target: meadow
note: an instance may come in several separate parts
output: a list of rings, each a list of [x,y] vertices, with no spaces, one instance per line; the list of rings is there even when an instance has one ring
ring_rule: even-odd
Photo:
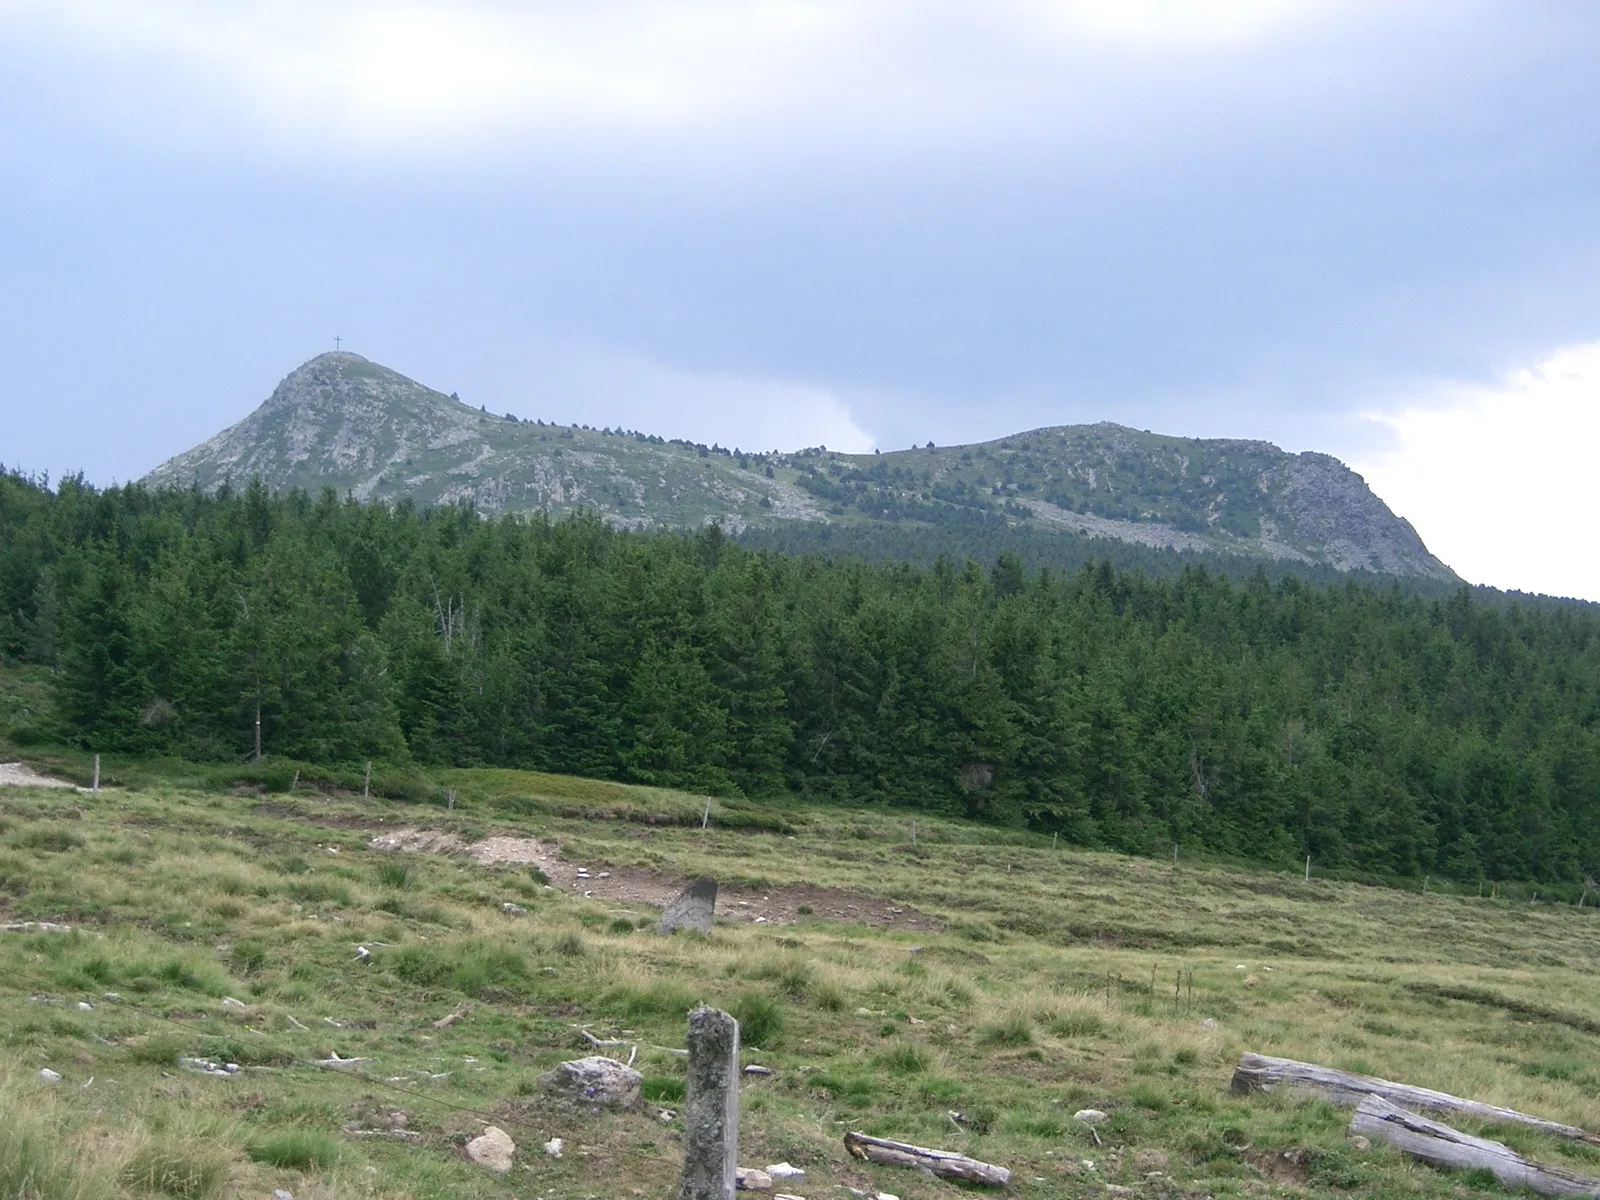
[[[1565,902],[1376,886],[1210,861],[1169,862],[1071,849],[1038,835],[918,816],[888,810],[770,806],[517,771],[440,771],[425,799],[363,798],[357,781],[222,783],[202,771],[109,765],[101,792],[0,787],[0,921],[73,927],[0,932],[0,1194],[54,1200],[149,1196],[440,1197],[671,1197],[678,1169],[684,1013],[701,1000],[742,1018],[746,1059],[774,1072],[744,1083],[740,1161],[804,1166],[809,1198],[883,1189],[907,1200],[957,1195],[963,1188],[848,1158],[841,1137],[850,1129],[956,1150],[1013,1169],[1017,1196],[1146,1195],[1474,1196],[1499,1194],[1492,1181],[1408,1164],[1388,1148],[1354,1149],[1344,1135],[1349,1112],[1272,1097],[1229,1095],[1231,1070],[1244,1049],[1384,1075],[1600,1130],[1600,1000],[1594,992],[1600,913]],[[559,1061],[592,1052],[581,1031],[637,1047],[645,1100],[631,1113],[576,1110],[542,1093],[537,1077]],[[725,894],[712,935],[657,936],[652,906],[602,893],[611,880],[719,878]],[[470,845],[490,836],[531,837],[559,851],[563,871],[456,854],[373,850],[369,839],[399,829],[425,829]],[[1521,1129],[1472,1126],[1535,1157],[1600,1174],[1600,1154]],[[497,1176],[467,1161],[463,1146],[492,1122],[519,1144],[514,1170]],[[740,920],[739,896],[770,901],[783,920]],[[1072,1117],[1084,1107],[1108,1113],[1098,1139]],[[80,756],[40,764],[87,782]],[[194,1060],[240,1065],[230,1077],[197,1073]],[[466,1002],[471,1010],[444,1029],[433,1024]],[[347,1068],[317,1066],[334,1056],[368,1060]]]

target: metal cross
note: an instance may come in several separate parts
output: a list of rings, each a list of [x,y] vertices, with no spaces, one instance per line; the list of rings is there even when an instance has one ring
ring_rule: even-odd
[[[336,352],[340,349],[342,339],[337,335],[335,339],[336,345]]]

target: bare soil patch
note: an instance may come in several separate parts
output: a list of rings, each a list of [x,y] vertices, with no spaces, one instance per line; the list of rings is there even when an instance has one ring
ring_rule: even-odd
[[[74,784],[40,774],[24,764],[17,762],[0,764],[0,786],[11,786],[49,788],[77,788]]]
[[[468,846],[453,834],[403,828],[369,840],[370,848],[391,851],[466,854],[482,865],[518,864],[538,867],[554,886],[592,898],[647,904],[660,909],[676,897],[690,881],[679,875],[646,869],[569,862],[557,847],[533,838],[491,837]],[[943,923],[910,907],[862,892],[818,886],[802,882],[761,889],[732,885],[719,888],[717,918],[782,925],[810,917],[912,931],[936,932]]]

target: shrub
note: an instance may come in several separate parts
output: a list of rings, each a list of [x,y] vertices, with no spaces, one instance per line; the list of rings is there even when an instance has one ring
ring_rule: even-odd
[[[729,1012],[740,1022],[740,1042],[754,1047],[771,1048],[778,1042],[787,1024],[787,1012],[782,1003],[761,993],[749,992],[739,995]]]
[[[262,1135],[247,1144],[246,1151],[253,1161],[282,1169],[310,1170],[331,1167],[339,1160],[340,1144],[329,1135],[318,1131],[299,1129],[288,1129]]]
[[[549,876],[543,870],[536,866],[529,867],[529,875],[535,884],[542,886],[550,884]]]
[[[610,922],[609,930],[612,934],[623,935],[629,935],[634,932],[634,927],[633,922],[625,918],[615,918]]]

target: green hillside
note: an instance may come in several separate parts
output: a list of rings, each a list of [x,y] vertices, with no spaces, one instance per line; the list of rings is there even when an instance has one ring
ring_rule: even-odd
[[[714,521],[736,537],[838,528],[881,548],[955,536],[973,543],[980,561],[993,561],[983,549],[1013,530],[1043,545],[1126,545],[1211,559],[1274,561],[1315,570],[1366,571],[1424,580],[1453,581],[1455,577],[1355,474],[1325,454],[1289,454],[1263,442],[1171,438],[1109,424],[1043,429],[983,444],[854,456],[818,448],[787,454],[760,454],[630,432],[557,426],[479,411],[354,354],[320,355],[294,372],[244,421],[156,469],[147,483],[211,488],[229,479],[238,488],[259,475],[273,490],[331,488],[360,498],[434,505],[469,501],[482,512],[594,512],[622,528],[692,529]]]
[[[577,1200],[674,1196],[683,1128],[685,1011],[699,1000],[732,1010],[743,1022],[744,1061],[772,1072],[744,1079],[738,1134],[743,1166],[789,1161],[808,1172],[799,1196],[890,1193],[912,1200],[959,1200],[972,1190],[849,1157],[842,1140],[849,1129],[963,1152],[1015,1172],[1006,1195],[1051,1200],[1094,1196],[1468,1200],[1508,1195],[1478,1174],[1439,1173],[1346,1137],[1348,1109],[1228,1092],[1232,1068],[1245,1049],[1372,1073],[1599,1130],[1595,911],[1516,889],[1394,890],[1202,861],[1154,862],[1055,846],[1048,837],[926,817],[911,831],[901,815],[788,805],[763,827],[729,825],[718,801],[703,832],[701,797],[509,770],[441,772],[456,806],[370,798],[310,769],[295,783],[287,762],[206,781],[107,756],[100,793],[0,785],[0,914],[7,924],[49,923],[0,934],[0,1195],[38,1200],[230,1200],[285,1192],[300,1200]],[[641,1103],[624,1112],[574,1105],[546,1094],[539,1076],[561,1061],[595,1053],[584,1029],[643,1072]],[[641,888],[671,889],[705,872],[724,884],[712,935],[659,938]],[[1518,1127],[1452,1122],[1583,1174],[1600,1173],[1593,1148]],[[504,1176],[470,1163],[465,1146],[492,1123],[517,1144]],[[371,840],[419,828],[440,852],[376,849]],[[36,764],[88,782],[84,756]],[[1094,1135],[1073,1114],[1091,1107],[1107,1114]],[[235,1064],[234,1073],[200,1074],[200,1063]]]

